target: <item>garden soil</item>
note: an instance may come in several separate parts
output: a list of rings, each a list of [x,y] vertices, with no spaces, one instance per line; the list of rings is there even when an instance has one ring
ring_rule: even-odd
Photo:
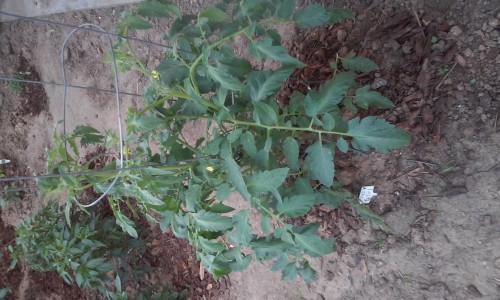
[[[313,89],[332,75],[327,66],[338,52],[342,56],[352,51],[373,59],[380,67],[380,71],[358,77],[360,83],[369,84],[394,101],[396,107],[388,112],[369,111],[411,132],[412,144],[407,148],[387,154],[338,153],[336,177],[356,194],[362,186],[374,185],[377,194],[369,207],[382,216],[391,230],[382,231],[375,224],[363,222],[347,204],[332,211],[325,207],[314,207],[306,217],[293,221],[299,223],[322,222],[320,235],[337,237],[336,253],[311,261],[318,273],[316,281],[308,284],[299,281],[285,282],[265,264],[255,263],[247,269],[216,282],[200,268],[188,244],[153,230],[144,262],[157,269],[148,278],[127,287],[132,291],[171,280],[176,290],[187,286],[192,299],[500,299],[500,135],[499,131],[500,93],[500,0],[456,1],[446,0],[420,1],[362,0],[355,3],[335,0],[335,6],[345,7],[354,13],[356,19],[337,25],[304,31],[287,30],[286,44],[295,56],[308,63],[308,67],[295,72],[281,89],[278,101],[285,101],[291,92]],[[68,82],[77,85],[114,89],[109,66],[101,62],[108,46],[106,37],[79,31],[68,41],[67,50],[59,49],[71,29],[20,20],[0,24],[0,76],[12,76],[21,71],[26,79],[62,83],[60,56],[65,57]],[[57,86],[24,84],[22,92],[16,92],[13,86],[0,81],[0,155],[12,163],[0,166],[6,177],[45,173],[45,148],[50,145],[56,123],[62,119],[63,88]],[[68,287],[54,274],[35,274],[20,266],[8,272],[10,262],[6,247],[13,242],[13,227],[44,204],[33,190],[3,198],[0,228],[0,287],[11,287],[8,299],[95,299],[95,293]],[[113,94],[87,90],[68,89],[67,124],[69,130],[80,124],[88,124],[100,129],[116,129],[118,117]],[[110,31],[124,7],[52,15],[49,20],[71,24],[94,23]],[[120,91],[140,94],[146,83],[144,78],[130,72],[120,75]],[[134,43],[140,57],[152,68],[160,62],[162,48]],[[159,42],[166,24],[155,23],[153,29],[135,36]],[[141,107],[140,97],[121,96],[122,114],[130,107]],[[182,11],[196,11],[200,5],[183,3]],[[34,182],[16,182],[16,187],[30,188]],[[195,127],[188,130],[194,137],[202,132]],[[242,41],[236,40],[234,47],[241,50]]]

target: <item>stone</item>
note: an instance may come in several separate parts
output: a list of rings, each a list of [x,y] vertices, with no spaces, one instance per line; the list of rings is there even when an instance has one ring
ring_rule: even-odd
[[[497,258],[494,262],[494,264],[493,264],[495,268],[500,269],[500,258]]]
[[[337,32],[337,39],[342,42],[343,41],[346,39],[347,35],[347,31],[343,29],[339,29]]]
[[[479,45],[478,50],[481,51],[485,51],[486,50],[486,46],[482,45]]]
[[[494,30],[490,33],[490,37],[495,38],[499,37],[500,34],[498,30]]]
[[[470,48],[466,48],[464,51],[464,55],[467,57],[471,57],[473,53],[471,49]]]
[[[494,17],[488,19],[488,25],[492,27],[497,27],[499,24],[499,19],[497,18],[492,18]]]
[[[485,45],[488,47],[494,48],[498,45],[497,44],[495,41],[491,40],[487,40],[486,42],[485,40]]]
[[[387,85],[388,83],[389,82],[385,79],[381,78],[375,78],[371,85],[371,88],[374,89],[378,89],[382,87]]]
[[[4,95],[2,94],[0,94],[0,107],[3,106],[4,102]]]
[[[450,28],[450,33],[455,36],[460,36],[463,32],[461,28],[457,25],[455,25]]]

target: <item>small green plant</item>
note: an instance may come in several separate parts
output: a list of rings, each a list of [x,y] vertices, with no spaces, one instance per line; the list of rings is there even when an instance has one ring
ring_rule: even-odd
[[[143,242],[131,238],[118,229],[113,219],[100,219],[98,215],[81,212],[73,213],[69,216],[72,222],[72,227],[67,223],[60,207],[55,202],[51,202],[34,216],[23,221],[16,229],[15,246],[10,245],[9,249],[12,255],[12,269],[21,259],[27,268],[41,272],[56,271],[69,284],[75,284],[84,288],[95,288],[105,292],[110,288],[112,279],[109,272],[115,270],[118,265],[126,261],[127,253],[142,246]]]
[[[215,278],[246,268],[252,261],[274,260],[273,270],[282,272],[282,277],[288,280],[300,276],[305,280],[314,280],[315,274],[307,259],[334,252],[334,239],[322,239],[317,234],[319,223],[294,226],[290,219],[306,214],[313,205],[326,204],[333,208],[345,201],[350,201],[363,219],[372,220],[385,229],[383,220],[364,206],[335,179],[334,153],[355,150],[387,152],[407,145],[410,140],[409,134],[382,119],[372,116],[343,119],[342,110],[347,108],[354,113],[370,107],[391,108],[393,102],[367,86],[357,87],[355,74],[370,72],[379,68],[372,60],[352,54],[331,62],[333,76],[318,89],[304,94],[294,92],[289,99],[276,100],[276,93],[295,69],[305,67],[304,63],[288,54],[274,25],[286,22],[302,29],[338,22],[352,16],[344,10],[313,4],[295,11],[296,0],[259,0],[227,1],[205,8],[197,14],[183,15],[176,6],[165,0],[154,0],[141,3],[134,11],[124,13],[117,27],[117,33],[125,37],[129,31],[152,28],[146,17],[172,18],[171,27],[163,37],[172,47],[153,71],[140,59],[127,39],[121,39],[113,48],[119,69],[123,71],[136,70],[149,78],[149,85],[143,94],[145,108],[139,110],[129,109],[127,117],[127,134],[123,152],[115,135],[110,130],[103,134],[88,126],[80,126],[68,136],[56,136],[56,143],[48,152],[49,172],[60,173],[89,170],[89,164],[80,164],[78,140],[81,146],[97,143],[105,146],[110,164],[104,168],[110,172],[38,180],[39,187],[47,194],[65,192],[67,196],[66,212],[72,211],[80,194],[88,188],[100,193],[108,191],[107,198],[119,226],[134,238],[138,236],[134,222],[122,212],[124,208],[143,214],[164,231],[169,227],[177,237],[187,239],[195,247],[197,257]],[[236,57],[228,43],[239,36],[247,41],[249,54],[258,61],[271,60],[279,63],[280,67],[273,70],[256,70],[246,58]],[[184,136],[182,129],[193,123],[205,125],[205,134],[193,142]],[[122,151],[126,169],[120,171],[119,178],[111,188],[121,156]],[[237,204],[227,201],[229,193],[239,193],[244,204]],[[258,215],[261,234],[256,234],[255,224],[249,224],[250,215]]]
[[[17,93],[21,93],[24,89],[24,83],[20,81],[9,81],[8,85],[11,90]],[[29,75],[29,72],[17,72],[13,77],[14,79],[19,80],[24,80],[26,77],[26,75]]]
[[[437,70],[437,75],[441,77],[442,76],[446,75],[447,74],[449,70],[449,66],[448,65],[444,65],[440,67]]]

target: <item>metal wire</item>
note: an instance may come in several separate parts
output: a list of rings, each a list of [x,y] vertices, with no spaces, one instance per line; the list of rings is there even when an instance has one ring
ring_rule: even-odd
[[[81,28],[84,30],[101,34],[105,34],[111,36],[133,41],[139,42],[156,46],[168,49],[173,49],[173,47],[159,43],[154,42],[147,40],[131,37],[124,36],[109,32],[103,30],[103,31],[98,30],[90,28]],[[5,12],[0,11],[0,15],[8,16],[20,19],[43,23],[54,25],[71,28],[77,29],[81,26],[79,26],[47,20],[30,17],[23,16],[11,13]],[[179,52],[191,52],[182,49],[178,49]]]
[[[0,80],[27,83],[34,84],[60,86],[64,86],[64,84],[60,83],[49,82],[41,81],[36,81],[30,80],[20,79],[9,77],[1,77],[0,75]],[[96,87],[89,87],[76,85],[68,84],[67,83],[67,87],[74,88],[89,90],[94,90],[102,92],[111,93],[115,94],[115,91]],[[118,92],[122,95],[126,95],[138,97],[142,97],[142,95],[133,93],[123,92]]]
[[[111,39],[111,35],[107,34],[109,44],[109,48],[111,53],[114,73],[114,84],[116,100],[118,123],[118,129],[119,147],[120,155],[118,163],[119,169],[118,173],[111,183],[103,193],[103,194],[94,201],[89,204],[83,204],[78,200],[76,196],[74,198],[75,202],[82,207],[87,208],[98,204],[109,192],[121,176],[124,162],[123,145],[123,133],[121,121],[120,96],[119,91],[118,71],[115,54],[113,48],[113,43]],[[61,47],[61,64],[64,88],[63,99],[63,135],[67,136],[66,127],[66,114],[67,90],[68,86],[65,65],[64,50],[69,39],[74,33],[86,27],[94,27],[103,32],[105,32],[105,30],[94,24],[82,24],[70,32],[65,39]],[[65,141],[66,156],[67,154],[67,141]]]

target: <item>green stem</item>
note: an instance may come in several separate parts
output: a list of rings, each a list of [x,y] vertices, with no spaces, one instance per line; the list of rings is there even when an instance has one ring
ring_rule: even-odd
[[[228,122],[238,125],[258,127],[263,128],[269,130],[284,130],[291,131],[296,132],[294,131],[310,132],[318,134],[331,134],[343,136],[347,136],[351,137],[354,136],[345,132],[328,131],[311,128],[292,127],[286,126],[280,126],[266,125],[253,122],[239,120],[233,119],[229,119]]]

